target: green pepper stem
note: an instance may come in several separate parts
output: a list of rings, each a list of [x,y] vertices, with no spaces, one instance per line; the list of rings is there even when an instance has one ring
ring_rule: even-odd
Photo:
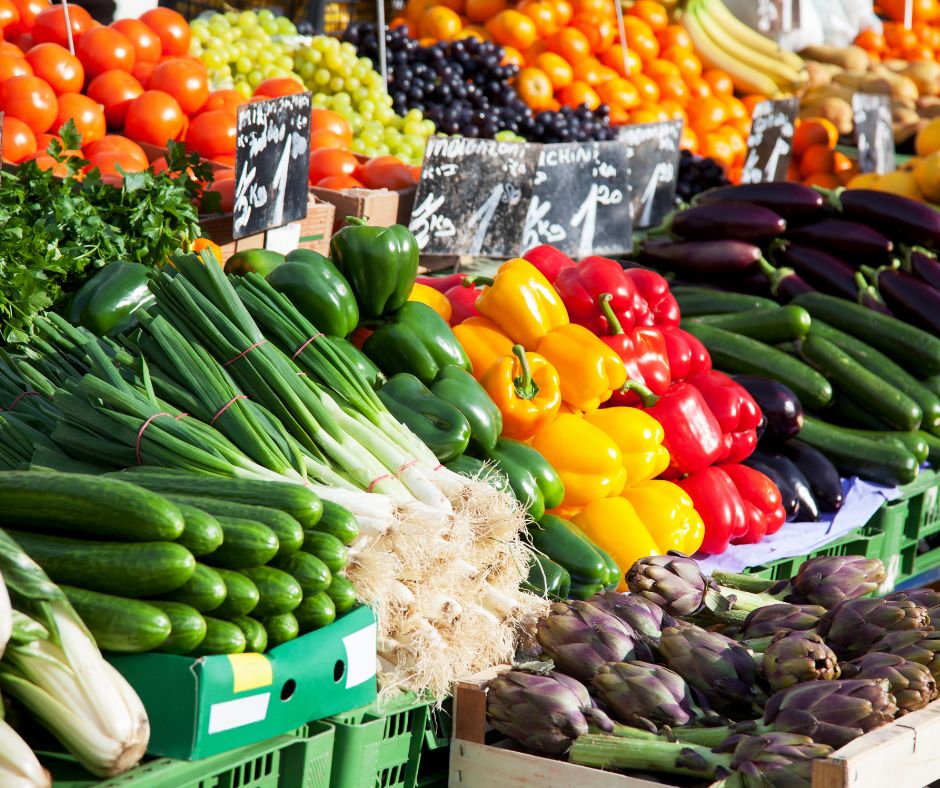
[[[645,385],[636,381],[628,380],[619,391],[624,394],[629,391],[633,391],[639,396],[644,407],[651,407],[655,405],[660,398],[656,395]]]
[[[625,333],[621,323],[615,314],[610,304],[613,295],[609,293],[602,293],[599,297],[599,303],[601,311],[608,322],[608,327],[610,335],[621,335]]]
[[[345,220],[348,224],[356,226],[365,226],[369,217],[346,216]]]
[[[472,276],[465,276],[461,281],[461,285],[466,288],[471,288],[479,284],[486,286],[491,286],[495,283],[493,277],[488,277],[477,275]]]
[[[539,388],[532,377],[531,371],[524,347],[519,344],[515,344],[511,350],[518,360],[521,370],[521,374],[514,378],[513,382],[515,390],[518,396],[523,399],[533,399],[539,392]]]

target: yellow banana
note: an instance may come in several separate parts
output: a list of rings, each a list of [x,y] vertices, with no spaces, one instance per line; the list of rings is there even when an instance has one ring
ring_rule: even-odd
[[[739,44],[755,50],[773,58],[781,58],[792,68],[799,72],[803,70],[804,64],[800,56],[781,47],[775,42],[749,26],[737,18],[724,4],[721,0],[703,0],[700,7],[707,11],[708,15],[732,38]]]

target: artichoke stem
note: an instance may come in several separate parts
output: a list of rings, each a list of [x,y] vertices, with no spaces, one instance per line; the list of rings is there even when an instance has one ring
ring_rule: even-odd
[[[572,763],[606,769],[638,770],[660,772],[712,779],[716,776],[719,767],[730,768],[730,756],[717,755],[704,747],[664,741],[653,741],[615,736],[586,734],[579,737],[570,750],[569,759]]]
[[[768,594],[760,593],[754,593],[744,589],[733,589],[726,587],[721,587],[724,594],[730,597],[734,596],[734,601],[732,606],[735,610],[747,612],[772,604],[780,602],[780,599]]]
[[[713,580],[720,585],[730,589],[760,593],[766,592],[775,586],[776,582],[772,581],[752,575],[722,571],[715,569],[711,575]]]

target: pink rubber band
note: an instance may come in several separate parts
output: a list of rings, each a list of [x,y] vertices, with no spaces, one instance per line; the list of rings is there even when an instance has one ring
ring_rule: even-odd
[[[233,404],[237,401],[241,399],[247,399],[247,395],[237,395],[225,404],[213,417],[210,422],[210,426],[213,426],[216,420]]]
[[[242,358],[246,355],[253,349],[265,344],[269,340],[265,340],[255,343],[251,345],[236,357],[223,364],[224,367],[226,367],[238,360]]]
[[[394,479],[396,476],[389,474],[385,474],[378,477],[371,482],[367,488],[367,492],[372,492],[375,486],[381,482],[385,480]]]
[[[321,332],[315,335],[303,343],[291,357],[292,360],[302,353],[307,347],[309,345],[317,339],[326,335]]]
[[[172,414],[164,412],[160,412],[148,418],[139,429],[135,446],[135,454],[138,465],[143,465],[140,449],[141,449],[141,442],[146,428],[156,419],[162,416],[172,417]]]
[[[413,459],[401,465],[395,475],[397,476],[401,474],[410,467],[417,464],[419,462],[417,459]]]
[[[16,406],[20,401],[26,397],[31,396],[44,396],[39,391],[30,390],[22,393],[16,397],[7,409],[9,411],[13,411]]]
[[[432,469],[434,471],[438,471],[446,467],[442,464],[439,464]]]

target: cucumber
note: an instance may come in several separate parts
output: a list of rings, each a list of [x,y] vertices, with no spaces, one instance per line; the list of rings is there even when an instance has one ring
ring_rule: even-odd
[[[171,632],[171,619],[158,607],[150,603],[68,586],[60,585],[78,615],[91,633],[100,649],[124,653],[141,653],[154,650],[167,640]]]
[[[348,558],[347,549],[340,540],[329,534],[316,531],[306,531],[302,551],[312,554],[321,560],[333,574],[345,571]]]
[[[303,595],[301,588],[297,581],[287,573],[275,568],[267,566],[261,566],[241,571],[257,586],[260,598],[256,608],[252,611],[258,619],[290,612],[301,603]]]
[[[923,432],[887,431],[859,429],[850,429],[851,433],[871,440],[888,442],[905,449],[913,454],[919,466],[928,459],[930,448]]]
[[[217,609],[226,598],[226,586],[218,571],[201,563],[197,563],[193,574],[188,581],[178,588],[161,596],[162,600],[180,602],[191,606],[199,612],[204,613]]]
[[[246,639],[246,652],[262,653],[267,650],[268,642],[267,632],[263,624],[259,621],[247,616],[244,616],[232,619],[232,623],[236,624],[242,631]]]
[[[272,565],[294,577],[297,581],[305,595],[318,593],[326,590],[330,585],[332,578],[332,574],[324,562],[311,553],[302,551],[283,558],[275,558]]]
[[[351,582],[343,575],[334,575],[331,583],[325,593],[330,597],[334,604],[337,616],[344,614],[357,605],[357,597],[355,588]]]
[[[835,344],[818,336],[809,336],[800,346],[800,354],[818,369],[839,388],[851,393],[853,398],[891,426],[904,431],[917,430],[924,414],[916,402],[876,374],[870,371]]]
[[[262,565],[271,560],[278,552],[278,539],[272,530],[265,525],[256,521],[225,517],[217,517],[218,521],[223,530],[224,537],[223,544],[211,554],[205,557],[207,563],[213,566],[232,569],[238,569]]]
[[[785,353],[751,338],[738,335],[710,325],[688,322],[684,329],[702,341],[711,355],[715,368],[730,373],[743,373],[760,375],[783,382],[793,390],[805,406],[811,409],[820,409],[832,400],[832,388],[828,380],[811,367]]]
[[[925,331],[892,317],[840,298],[819,293],[809,293],[798,296],[791,303],[804,307],[814,319],[819,319],[863,341],[895,359],[912,374],[926,377],[940,373],[940,339]]]
[[[182,496],[173,494],[167,497],[175,503],[194,506],[216,517],[227,517],[253,521],[264,524],[277,535],[279,555],[286,555],[297,551],[303,542],[303,530],[297,520],[284,512],[267,507],[250,505],[194,496]]]
[[[940,397],[940,374],[933,375],[920,381],[927,389],[939,397]]]
[[[223,531],[217,520],[211,515],[197,508],[186,505],[179,505],[185,521],[184,530],[177,542],[188,549],[195,556],[200,557],[214,552],[223,542]]]
[[[171,623],[171,631],[169,636],[156,650],[161,652],[175,654],[187,654],[197,648],[205,638],[207,629],[205,619],[192,607],[182,603],[163,601],[153,601],[152,604],[162,610],[168,617]]]
[[[330,534],[338,539],[345,545],[351,544],[359,536],[359,528],[355,516],[345,507],[326,500],[322,500],[322,515],[316,525],[315,530]]]
[[[564,519],[551,515],[546,515],[538,522],[532,524],[529,528],[530,539],[535,549],[567,570],[572,582],[578,584],[606,584],[608,570],[606,563],[592,545],[576,532],[570,529]]]
[[[569,589],[569,597],[572,599],[583,600],[587,600],[596,595],[605,591],[606,586],[599,584],[579,584],[572,582]]]
[[[0,525],[12,525],[23,531],[64,532],[71,536],[86,535],[101,538],[117,537],[126,541],[173,541],[184,532],[184,518],[178,507],[166,498],[123,481],[98,476],[39,471],[11,471],[0,474]]]
[[[569,528],[587,542],[594,548],[604,561],[607,568],[607,574],[604,584],[604,590],[609,590],[617,587],[622,579],[622,572],[618,564],[605,550],[595,543],[577,526],[570,521],[566,521]],[[572,581],[572,588],[576,584]]]
[[[239,626],[231,622],[211,617],[206,617],[206,635],[199,647],[192,653],[197,656],[241,653],[245,651],[247,646],[246,638]]]
[[[40,565],[53,581],[96,591],[134,598],[157,595],[177,589],[189,580],[195,572],[196,561],[184,546],[169,542],[101,542],[19,532],[11,529],[7,532],[33,560]]]
[[[777,309],[781,306],[771,299],[745,294],[726,292],[708,288],[689,286],[672,287],[671,292],[680,306],[682,317],[752,311],[757,309],[768,310]]]
[[[299,484],[229,478],[197,476],[190,473],[146,466],[140,466],[108,475],[121,478],[157,493],[204,497],[237,503],[274,508],[290,515],[300,522],[303,528],[313,528],[318,524],[322,511],[320,498],[311,490]]]
[[[696,323],[703,323],[770,344],[794,341],[804,338],[810,331],[812,321],[808,312],[799,306],[787,305],[774,310],[768,309],[759,309],[728,314],[693,317],[689,322]]]
[[[269,648],[273,648],[281,644],[294,639],[300,634],[300,629],[299,624],[293,613],[288,612],[280,614],[268,616],[262,619],[262,623],[267,633],[267,640]]]
[[[927,444],[928,448],[928,458],[931,464],[936,467],[940,465],[940,437],[926,432],[921,431],[917,433]]]
[[[212,612],[215,618],[231,619],[248,615],[257,607],[260,597],[259,591],[255,584],[247,577],[239,572],[220,568],[218,572],[226,587],[226,597],[222,604]]]
[[[336,619],[336,609],[332,599],[324,591],[310,596],[305,596],[302,603],[292,612],[300,625],[300,631],[304,633],[327,626]]]

